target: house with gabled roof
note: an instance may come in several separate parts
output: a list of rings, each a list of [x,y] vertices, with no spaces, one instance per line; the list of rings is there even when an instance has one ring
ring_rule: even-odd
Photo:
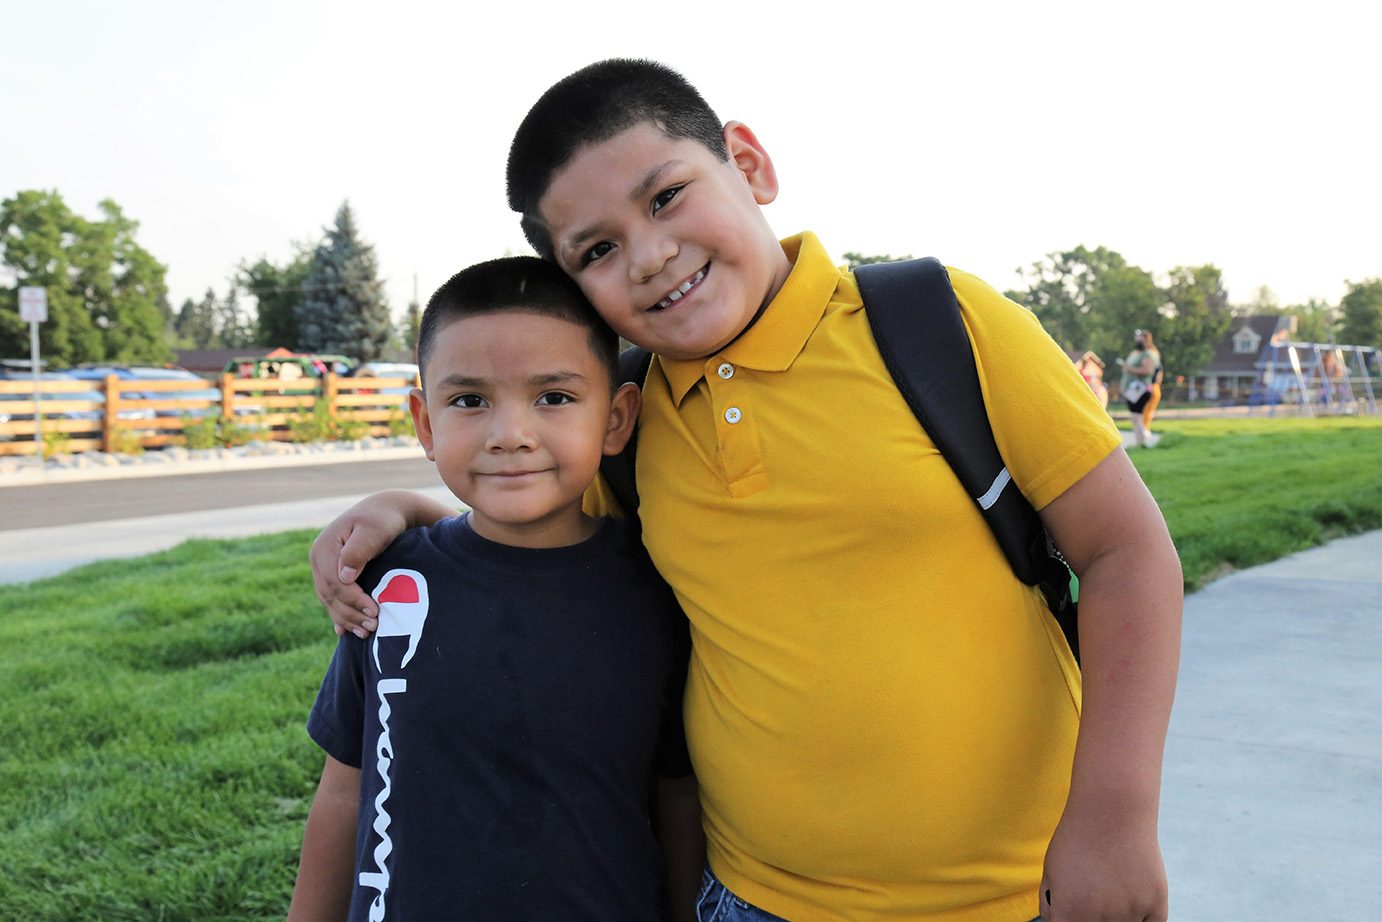
[[[1260,361],[1263,349],[1274,341],[1285,342],[1292,338],[1298,328],[1296,315],[1252,315],[1235,319],[1222,340],[1217,344],[1212,358],[1202,371],[1187,378],[1190,400],[1246,401],[1261,374]]]

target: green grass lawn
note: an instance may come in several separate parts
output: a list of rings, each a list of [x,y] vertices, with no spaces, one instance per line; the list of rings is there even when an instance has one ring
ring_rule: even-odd
[[[335,643],[313,596],[305,561],[309,532],[233,541],[199,541],[137,560],[100,563],[23,587],[0,587],[0,675],[5,676],[5,739],[0,758],[0,918],[33,920],[238,920],[282,918],[291,888],[301,830],[323,758],[303,732],[305,716]],[[1166,514],[1192,588],[1229,570],[1270,560],[1338,535],[1382,527],[1382,420],[1246,420],[1165,422],[1161,445],[1132,455]]]
[[[1282,419],[1243,419],[1166,421],[1155,426],[1162,439],[1155,448],[1131,451],[1135,463],[1160,505],[1181,556],[1189,591],[1231,571],[1266,562],[1319,544],[1331,538],[1382,527],[1382,418]]]

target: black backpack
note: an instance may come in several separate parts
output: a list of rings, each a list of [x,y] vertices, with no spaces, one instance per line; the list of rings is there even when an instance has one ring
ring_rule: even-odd
[[[996,446],[983,399],[973,353],[947,271],[937,259],[929,258],[860,266],[854,272],[880,355],[907,403],[982,513],[1016,576],[1025,583],[1040,588],[1078,663],[1077,606],[1072,574],[1034,510],[1014,484]],[[636,434],[622,454],[603,459],[600,469],[611,491],[627,514],[635,517],[639,502],[635,477]],[[652,355],[635,346],[619,356],[622,380],[643,385]]]

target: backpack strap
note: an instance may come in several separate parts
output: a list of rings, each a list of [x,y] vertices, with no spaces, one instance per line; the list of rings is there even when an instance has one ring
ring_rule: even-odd
[[[879,352],[904,399],[979,508],[1016,576],[1028,585],[1039,586],[1078,660],[1078,643],[1070,571],[1049,538],[1039,518],[1015,484],[997,448],[985,406],[973,352],[946,268],[934,258],[859,266],[854,272]]]
[[[600,472],[614,497],[630,520],[636,521],[639,502],[636,480],[636,447],[638,435],[636,428],[625,447],[618,455],[602,457],[600,464]],[[633,345],[619,355],[620,383],[636,383],[641,389],[646,379],[652,357],[649,351]]]

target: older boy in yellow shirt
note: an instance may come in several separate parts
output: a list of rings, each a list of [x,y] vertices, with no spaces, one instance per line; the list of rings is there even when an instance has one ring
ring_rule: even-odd
[[[1014,478],[1081,579],[1082,677],[1037,592],[1016,580],[979,514],[899,395],[872,342],[857,287],[810,233],[779,242],[760,211],[779,190],[772,160],[747,125],[720,122],[692,87],[668,69],[648,62],[608,61],[556,83],[531,110],[515,137],[509,161],[509,198],[536,250],[568,271],[618,333],[658,354],[645,383],[637,472],[646,546],[692,622],[693,650],[685,707],[689,745],[700,782],[709,862],[700,907],[703,919],[921,919],[948,920],[1164,920],[1167,886],[1156,835],[1161,759],[1177,669],[1182,586],[1179,564],[1159,512],[1085,385],[1031,316],[973,277],[951,271],[999,447]],[[327,529],[313,551],[319,591],[340,628],[373,629],[371,602],[349,584],[357,568],[407,523],[430,521],[448,510],[397,494],[361,504]],[[886,194],[886,178],[861,176],[865,193]],[[608,509],[608,497],[593,495],[589,507]]]

